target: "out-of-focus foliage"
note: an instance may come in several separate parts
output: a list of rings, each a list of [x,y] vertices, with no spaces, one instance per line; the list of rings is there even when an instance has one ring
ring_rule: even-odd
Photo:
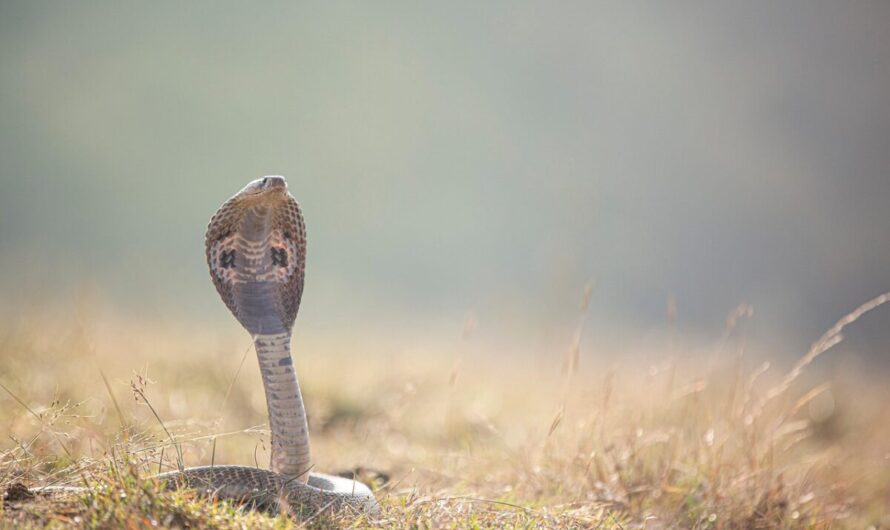
[[[759,312],[750,332],[766,338],[790,339],[797,348],[855,303],[887,288],[890,272],[887,195],[890,191],[890,7],[884,3],[789,2],[770,4],[626,3],[449,2],[444,4],[341,2],[332,3],[152,2],[134,6],[104,2],[48,3],[4,0],[0,11],[0,288],[6,312],[21,301],[71,296],[71,287],[86,281],[127,310],[211,319],[228,318],[207,284],[201,245],[203,227],[216,207],[249,180],[265,174],[284,174],[306,211],[310,240],[304,323],[333,330],[366,321],[458,326],[469,309],[478,314],[481,332],[545,343],[554,337],[552,326],[572,314],[572,295],[591,278],[598,282],[591,313],[600,337],[626,325],[634,332],[661,321],[665,302],[673,294],[683,326],[714,330],[730,307],[747,300]]]
[[[585,363],[570,370],[572,352],[532,357],[473,354],[464,340],[402,352],[377,344],[332,338],[319,343],[297,341],[296,360],[308,407],[316,470],[353,473],[375,486],[384,512],[380,528],[790,529],[883,528],[889,524],[890,468],[887,464],[889,387],[885,378],[854,372],[827,381],[809,374],[803,357],[801,376],[784,379],[787,366],[767,369],[741,351],[735,339],[702,355],[648,365],[626,360],[607,367]],[[0,328],[4,369],[0,377],[0,422],[7,437],[0,450],[0,528],[41,527],[49,522],[108,529],[121,527],[286,528],[297,526],[292,519],[234,512],[232,507],[199,500],[192,492],[162,493],[150,477],[160,469],[174,469],[178,453],[166,430],[180,447],[186,465],[233,463],[266,466],[269,457],[263,393],[254,357],[245,337],[214,337],[205,327],[185,332],[164,324],[76,319],[44,325],[38,317]],[[28,498],[21,485],[91,485],[92,494]],[[367,527],[368,521],[333,521],[321,515],[309,521],[308,528]],[[678,341],[651,356],[663,359],[682,350]],[[830,334],[813,352],[832,342]]]

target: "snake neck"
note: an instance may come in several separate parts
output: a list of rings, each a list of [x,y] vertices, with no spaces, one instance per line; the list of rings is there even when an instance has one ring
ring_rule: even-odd
[[[276,281],[276,271],[281,268],[273,260],[271,226],[273,212],[268,208],[256,206],[248,208],[241,223],[235,243],[233,286],[232,293],[235,304],[235,316],[250,333],[279,334],[289,331],[292,324],[283,316],[279,294],[282,286]]]
[[[299,385],[290,350],[291,333],[285,333],[256,335],[254,340],[267,402],[271,436],[271,470],[304,483],[308,480],[311,463],[307,419]]]

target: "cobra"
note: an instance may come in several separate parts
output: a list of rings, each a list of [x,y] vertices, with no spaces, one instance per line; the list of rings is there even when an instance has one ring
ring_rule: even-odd
[[[211,218],[205,237],[206,258],[215,287],[225,304],[241,325],[252,335],[264,386],[271,433],[271,462],[268,470],[248,466],[218,465],[185,468],[156,476],[170,486],[193,488],[220,498],[244,501],[266,509],[286,508],[295,515],[310,515],[324,511],[350,510],[371,516],[379,512],[379,507],[369,487],[355,480],[313,472],[306,413],[290,349],[292,330],[300,304],[303,287],[306,255],[306,231],[299,204],[289,193],[285,179],[280,176],[268,176],[251,182],[223,204]]]

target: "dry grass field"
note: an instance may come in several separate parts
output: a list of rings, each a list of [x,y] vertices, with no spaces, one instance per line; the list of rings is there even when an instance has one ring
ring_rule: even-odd
[[[703,357],[665,357],[662,364],[577,362],[577,347],[567,344],[554,359],[511,357],[504,353],[482,356],[456,345],[403,352],[366,344],[354,337],[295,341],[295,357],[309,409],[314,456],[319,471],[353,473],[374,485],[383,510],[380,521],[320,515],[299,523],[285,514],[267,515],[196,497],[191,491],[163,492],[151,476],[159,470],[214,462],[268,465],[264,396],[249,339],[233,324],[228,335],[206,328],[194,333],[181,324],[132,322],[122,318],[33,314],[7,320],[0,330],[0,426],[4,435],[0,447],[0,528],[28,528],[74,526],[94,528],[593,528],[597,529],[890,528],[890,389],[879,376],[822,378],[810,375],[811,362],[839,340],[840,327],[859,316],[856,312],[824,336],[794,366],[791,355],[778,356],[771,366],[749,357],[734,337],[734,318],[746,318],[744,309],[727,321],[727,345]],[[35,498],[21,487],[50,484],[88,485],[91,492]]]

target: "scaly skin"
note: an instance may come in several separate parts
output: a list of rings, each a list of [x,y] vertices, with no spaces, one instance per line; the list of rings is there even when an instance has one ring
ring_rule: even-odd
[[[349,509],[371,515],[378,513],[379,507],[370,489],[362,483],[344,478],[310,472],[311,466],[309,438],[304,406],[290,351],[291,332],[299,307],[304,281],[306,242],[304,222],[298,204],[289,193],[283,177],[271,176],[253,181],[219,208],[208,225],[205,242],[206,255],[211,277],[222,299],[239,322],[253,336],[266,396],[272,437],[270,470],[241,466],[220,465],[188,468],[159,475],[170,487],[191,487],[220,498],[248,501],[262,508],[275,509],[283,501],[293,514],[308,515],[321,511]],[[46,488],[42,491],[57,491],[71,488]]]

